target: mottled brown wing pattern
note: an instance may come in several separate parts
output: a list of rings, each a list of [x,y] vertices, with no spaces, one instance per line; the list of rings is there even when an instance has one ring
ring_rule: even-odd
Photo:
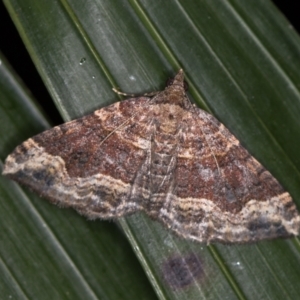
[[[219,122],[211,115],[200,109],[196,108],[186,115],[185,125],[188,131],[182,141],[178,155],[176,170],[177,184],[176,192],[169,207],[163,209],[161,213],[161,219],[178,234],[187,238],[203,242],[245,243],[265,239],[271,239],[277,237],[287,237],[298,233],[300,224],[298,212],[290,196],[270,173],[240,145],[239,141]]]
[[[65,207],[72,207],[90,218],[113,218],[142,209],[140,204],[143,199],[139,193],[140,189],[134,187],[137,175],[141,173],[141,169],[147,157],[149,133],[148,121],[140,114],[132,115],[134,109],[143,110],[150,98],[141,97],[136,99],[130,99],[99,110],[90,115],[53,128],[28,140],[16,148],[6,161],[5,172],[12,178],[20,183],[28,186],[33,190],[55,203]]]
[[[169,86],[152,98],[146,97],[132,98],[96,111],[90,115],[56,127],[32,138],[20,145],[7,159],[3,173],[15,180],[26,185],[51,201],[62,206],[71,207],[90,218],[114,218],[142,210],[182,237],[201,242],[245,243],[278,237],[287,237],[299,234],[300,218],[291,197],[271,174],[240,145],[239,141],[222,125],[214,117],[192,105],[185,92],[183,71],[181,69]]]

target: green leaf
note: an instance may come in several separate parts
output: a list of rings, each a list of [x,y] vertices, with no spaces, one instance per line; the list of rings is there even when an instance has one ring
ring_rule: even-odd
[[[300,77],[299,63],[300,43],[299,37],[272,4],[268,1],[231,0],[175,1],[103,1],[65,1],[6,0],[5,3],[38,70],[65,120],[80,116],[118,100],[111,90],[113,86],[127,92],[138,93],[162,89],[167,78],[173,76],[179,68],[184,68],[190,88],[190,96],[199,106],[211,112],[233,132],[253,155],[267,167],[292,195],[296,203],[300,208],[300,162],[298,154],[300,150],[299,127],[300,99],[299,87]],[[294,299],[300,294],[299,239],[269,241],[256,244],[231,246],[223,245],[206,246],[177,238],[159,224],[150,220],[144,214],[137,214],[120,220],[121,225],[154,288],[159,298],[176,299],[259,299]],[[18,218],[21,228],[27,228],[34,242],[43,233],[48,241],[35,250],[34,261],[26,260],[25,264],[34,266],[35,261],[41,270],[38,278],[28,273],[28,282],[41,281],[40,290],[50,290],[54,296],[62,295],[66,298],[116,298],[109,289],[105,277],[110,282],[119,275],[113,267],[111,277],[105,272],[97,272],[95,265],[103,267],[109,254],[115,259],[122,254],[101,249],[99,244],[106,245],[106,239],[116,243],[116,252],[119,247],[118,242],[121,236],[117,229],[105,230],[110,224],[99,221],[91,223],[69,210],[61,210],[31,195],[29,201],[15,185],[13,196],[9,194],[12,183],[5,181],[3,189],[10,199],[15,198],[17,203],[24,203],[24,208],[15,213],[16,207],[6,211],[3,217],[8,216],[13,220]],[[1,253],[7,276],[27,296],[40,288],[25,284],[18,272],[18,264],[10,261],[8,256]],[[137,278],[138,266],[135,260],[130,258],[131,263],[135,261],[135,266],[129,269],[125,258],[120,266],[129,272],[124,283],[116,293],[132,300],[131,289],[136,290],[140,284]],[[14,238],[8,252],[20,247]],[[187,273],[182,262],[184,258],[193,271]],[[55,278],[61,269],[67,276]],[[131,253],[123,247],[122,258]],[[32,219],[26,218],[26,211],[32,213]],[[18,253],[14,253],[14,261],[18,261]],[[91,243],[96,235],[98,244]],[[16,221],[9,226],[16,229]],[[21,241],[25,233],[18,237]]]

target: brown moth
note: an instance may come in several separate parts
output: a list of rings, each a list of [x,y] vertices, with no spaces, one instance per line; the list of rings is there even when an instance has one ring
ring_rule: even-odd
[[[143,96],[129,99],[95,111],[90,115],[55,127],[29,139],[17,147],[6,160],[3,174],[24,185],[56,204],[66,207],[72,207],[90,219],[107,219],[120,217],[139,211],[144,211],[151,217],[159,221],[181,237],[201,242],[245,243],[280,237],[287,237],[299,235],[300,217],[290,195],[266,169],[242,147],[237,139],[218,121],[210,114],[192,105],[185,92],[183,71],[181,69],[170,84],[162,91],[151,97]]]

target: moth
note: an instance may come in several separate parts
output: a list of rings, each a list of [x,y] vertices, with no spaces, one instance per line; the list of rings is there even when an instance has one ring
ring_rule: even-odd
[[[140,211],[159,221],[176,234],[184,238],[200,242],[247,243],[267,239],[299,235],[300,219],[297,209],[290,196],[277,181],[240,143],[216,118],[192,104],[188,98],[185,90],[183,70],[179,70],[178,74],[169,83],[164,90],[152,96],[141,96],[122,101],[100,109],[89,115],[53,128],[31,138],[20,145],[7,157],[3,174],[33,190],[53,203],[63,207],[71,207],[90,219],[113,219]]]

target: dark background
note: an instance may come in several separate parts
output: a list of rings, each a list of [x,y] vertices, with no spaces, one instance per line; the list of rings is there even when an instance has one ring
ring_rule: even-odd
[[[0,50],[25,84],[29,89],[33,95],[39,102],[47,113],[48,117],[49,115],[54,126],[63,122],[51,99],[51,98],[40,77],[15,27],[3,3],[0,1],[0,22],[1,26],[0,39]],[[299,2],[290,0],[273,0],[273,2],[286,17],[298,32],[300,32]]]

